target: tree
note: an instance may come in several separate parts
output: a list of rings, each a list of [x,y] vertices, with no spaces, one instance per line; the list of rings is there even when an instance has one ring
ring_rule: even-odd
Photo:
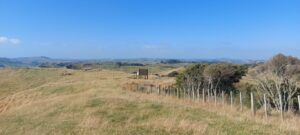
[[[282,54],[277,54],[269,60],[264,63],[249,70],[248,75],[247,75],[252,81],[256,91],[259,96],[262,97],[262,94],[266,94],[268,99],[270,100],[270,105],[278,110],[282,109],[286,111],[292,109],[292,99],[296,97],[297,92],[299,92],[300,84],[299,85],[300,75],[300,62],[296,57],[286,56]]]
[[[248,67],[238,65],[230,64],[225,64],[221,63],[223,64],[198,64],[191,67],[177,77],[177,84],[181,87],[187,89],[188,92],[193,94],[191,95],[192,97],[195,92],[199,93],[201,89],[206,89],[210,96],[213,91],[215,95],[216,94],[217,94],[221,91],[227,91],[234,88],[232,83],[238,82],[243,75],[244,75],[247,68]]]
[[[206,67],[205,71],[204,69],[204,74],[207,84],[207,88],[210,92],[214,92],[215,95],[221,91],[223,91],[227,92],[231,89],[233,89],[233,83],[234,83],[238,82],[243,75],[244,75],[247,68],[248,67],[241,66],[239,65],[229,64],[223,63],[225,64],[212,64]]]
[[[197,93],[199,94],[200,90],[204,87],[204,79],[203,72],[207,64],[197,64],[188,68],[182,73],[177,76],[177,85],[182,88],[186,90],[183,90],[188,93],[191,96],[195,97],[196,92]]]

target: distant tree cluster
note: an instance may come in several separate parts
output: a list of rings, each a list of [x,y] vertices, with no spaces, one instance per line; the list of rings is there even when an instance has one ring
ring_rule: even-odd
[[[146,66],[144,64],[138,63],[132,63],[120,62],[116,62],[116,64],[118,67],[125,66]]]
[[[65,67],[71,64],[69,63],[55,63],[45,62],[47,63],[43,63],[38,66],[41,68],[60,68]]]
[[[161,60],[161,62],[159,63],[166,64],[175,64],[182,63],[182,61],[174,59],[169,59],[167,60]]]

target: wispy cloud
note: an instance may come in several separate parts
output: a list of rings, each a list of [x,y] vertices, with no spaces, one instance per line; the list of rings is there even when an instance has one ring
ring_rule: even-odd
[[[20,43],[21,41],[19,39],[15,38],[11,38],[3,36],[0,36],[0,45],[5,44],[10,44],[15,45]]]

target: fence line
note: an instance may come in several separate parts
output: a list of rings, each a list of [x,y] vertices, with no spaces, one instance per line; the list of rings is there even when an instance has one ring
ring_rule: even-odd
[[[202,99],[202,103],[211,102],[211,98],[214,98],[214,103],[216,107],[217,105],[217,99],[218,97],[216,91],[214,92],[210,92],[209,90],[201,89],[203,90],[197,89],[199,90],[192,89],[189,91],[185,88],[179,88],[172,85],[165,86],[163,85],[143,84],[133,83],[129,84],[128,82],[127,86],[129,87],[125,88],[133,91],[140,92],[148,94],[156,94],[162,96],[171,96],[184,100],[191,99],[189,100],[201,102],[201,97]],[[256,109],[257,109],[255,100],[256,100],[254,93],[250,92],[250,107],[252,115],[255,116],[256,114]],[[269,116],[268,111],[268,100],[265,93],[264,95],[263,93],[263,102],[261,107],[263,108],[266,120]],[[284,115],[282,102],[281,95],[279,95],[280,109],[280,116],[283,121],[284,119]],[[240,91],[239,96],[240,111],[243,111],[244,105],[243,99],[243,95]],[[230,97],[230,108],[233,109],[234,104],[234,100],[233,91],[230,91],[229,95]],[[226,104],[225,96],[225,92],[221,91],[221,99],[222,105]],[[298,100],[299,110],[300,112],[300,95],[298,95],[297,98]]]

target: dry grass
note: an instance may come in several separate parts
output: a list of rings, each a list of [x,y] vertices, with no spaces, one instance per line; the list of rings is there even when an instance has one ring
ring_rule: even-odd
[[[181,100],[171,97],[165,97],[152,94],[144,94],[127,91],[122,90],[122,85],[132,80],[128,79],[129,75],[123,72],[106,70],[85,72],[83,71],[72,71],[72,75],[62,76],[65,71],[61,69],[6,69],[0,71],[0,134],[24,134],[37,135],[46,134],[61,135],[76,134],[80,135],[89,134],[126,134],[130,135],[153,134],[184,134],[188,135],[193,134],[197,135],[208,134],[299,134],[299,131],[294,124],[298,124],[298,120],[294,119],[284,125],[274,119],[265,122],[258,116],[254,119],[247,114],[249,112],[240,113],[234,109],[215,107],[208,104],[204,104]]]

